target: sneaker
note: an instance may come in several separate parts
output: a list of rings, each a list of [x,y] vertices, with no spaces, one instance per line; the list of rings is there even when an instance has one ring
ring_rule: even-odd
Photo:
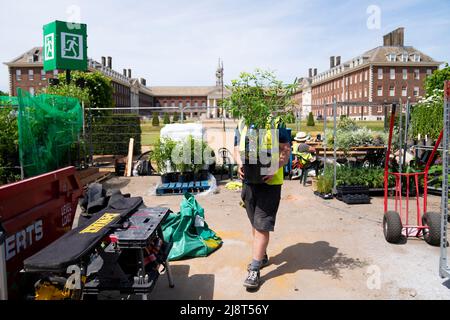
[[[259,288],[260,284],[260,271],[250,270],[248,272],[248,275],[245,281],[244,282],[244,287],[246,287],[248,289],[255,289]]]
[[[266,254],[263,259],[262,262],[260,269],[262,269],[268,266],[269,264],[269,259],[267,254]],[[251,267],[251,264],[249,264],[247,268],[247,271],[250,271]]]

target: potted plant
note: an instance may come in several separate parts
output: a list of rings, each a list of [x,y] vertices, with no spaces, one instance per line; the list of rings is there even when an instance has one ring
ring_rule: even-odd
[[[176,145],[176,142],[169,138],[161,138],[154,144],[154,149],[151,155],[150,159],[155,162],[158,170],[158,173],[161,174],[162,181],[163,183],[178,182],[178,174],[175,172],[176,166],[172,158],[172,153]]]
[[[208,176],[208,167],[212,158],[212,150],[203,140],[197,139],[192,136],[189,136],[184,139],[177,149],[174,151],[174,155],[177,159],[175,166],[178,172],[180,172],[179,182],[187,182],[207,180]]]
[[[326,200],[332,199],[333,197],[332,191],[333,187],[333,171],[326,168],[323,173],[323,174],[318,177],[317,178],[317,191],[313,192],[317,195]]]
[[[224,108],[231,113],[234,118],[242,119],[247,129],[245,140],[245,150],[241,150],[240,156],[246,178],[249,183],[258,184],[263,183],[262,167],[270,167],[271,163],[271,152],[264,147],[264,130],[268,130],[267,126],[273,116],[278,116],[282,118],[289,116],[291,107],[293,106],[293,95],[298,86],[297,80],[292,84],[287,85],[276,79],[274,73],[258,69],[253,73],[241,73],[239,79],[233,80],[231,86],[226,86],[231,92],[230,97],[224,100]]]

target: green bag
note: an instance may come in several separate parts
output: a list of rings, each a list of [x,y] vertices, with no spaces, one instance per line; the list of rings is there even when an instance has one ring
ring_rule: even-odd
[[[192,194],[186,192],[182,200],[179,213],[171,213],[162,226],[165,241],[174,243],[169,255],[169,260],[179,260],[184,258],[199,257],[205,257],[219,248],[223,244],[222,239],[215,234],[208,226],[205,220],[204,209],[198,203]]]

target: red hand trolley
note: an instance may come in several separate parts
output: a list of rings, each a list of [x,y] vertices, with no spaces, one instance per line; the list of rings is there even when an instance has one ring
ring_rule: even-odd
[[[408,173],[394,172],[390,172],[389,167],[393,136],[396,112],[396,105],[393,105],[390,123],[389,140],[385,163],[385,169],[384,182],[385,186],[384,201],[384,209],[383,228],[385,239],[390,243],[398,244],[403,239],[411,237],[422,237],[429,244],[435,246],[440,246],[441,218],[440,213],[427,211],[428,185],[428,175],[430,167],[432,166],[438,149],[443,137],[443,132],[442,130],[423,172]],[[409,206],[410,200],[411,180],[413,180],[416,202],[416,224],[410,224],[410,210]],[[389,176],[395,177],[395,211],[389,211],[388,203],[389,195]],[[423,203],[421,203],[421,198],[419,182],[421,176],[424,180]],[[404,184],[406,184],[406,195],[404,198],[402,193]]]

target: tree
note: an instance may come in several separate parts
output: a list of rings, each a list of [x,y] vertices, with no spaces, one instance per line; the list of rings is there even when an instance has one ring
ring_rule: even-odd
[[[68,85],[66,81],[66,74],[64,73],[59,74],[59,84],[56,86],[51,86],[45,89],[46,93],[70,96],[80,99],[82,98],[86,105],[88,105],[93,108],[110,108],[114,107],[113,93],[114,91],[112,85],[111,80],[98,71],[94,72],[85,72],[77,71],[71,73],[71,83]]]
[[[164,116],[163,123],[166,124],[170,124],[170,117],[169,113],[165,113]]]
[[[152,125],[155,127],[159,127],[160,124],[159,119],[158,113],[154,112],[153,114]]]
[[[179,120],[179,114],[176,112],[175,111],[173,118],[172,122],[173,121],[175,123],[177,123]]]
[[[440,70],[436,70],[432,75],[426,78],[425,83],[426,96],[429,97],[433,95],[436,89],[441,90],[445,89],[444,88],[444,83],[446,80],[450,80],[450,67],[448,62],[444,68]]]
[[[316,126],[315,125],[315,122],[313,113],[311,111],[308,116],[307,125],[307,126],[312,127]]]
[[[4,92],[0,90],[0,96],[9,96],[9,94]]]

